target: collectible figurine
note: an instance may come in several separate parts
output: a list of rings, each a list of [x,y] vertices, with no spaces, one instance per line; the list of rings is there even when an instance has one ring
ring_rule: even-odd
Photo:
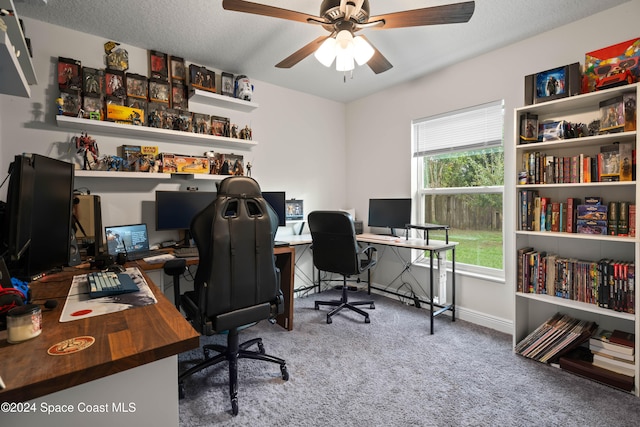
[[[58,111],[58,115],[63,115],[64,111],[63,109],[64,101],[62,97],[58,97],[56,100],[57,107]]]
[[[94,169],[94,165],[98,163],[99,154],[99,150],[96,141],[85,132],[82,132],[80,136],[73,137],[72,141],[76,147],[77,153],[83,155],[83,170],[90,170]]]
[[[251,170],[252,166],[251,162],[247,162],[246,166],[247,172],[247,176],[250,177],[251,177]]]

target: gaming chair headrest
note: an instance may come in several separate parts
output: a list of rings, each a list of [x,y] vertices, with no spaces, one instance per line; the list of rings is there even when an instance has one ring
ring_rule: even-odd
[[[260,187],[257,181],[250,177],[242,176],[231,176],[226,178],[217,185],[217,197],[231,196],[234,197],[257,197],[262,198],[262,195]],[[271,231],[272,237],[274,240],[278,229],[278,219],[277,214],[273,208],[265,201],[266,208],[271,222]]]
[[[246,196],[261,197],[261,190],[259,184],[253,178],[244,176],[231,176],[224,179],[219,185],[217,191],[219,196],[231,195],[236,196],[240,196],[244,195]]]

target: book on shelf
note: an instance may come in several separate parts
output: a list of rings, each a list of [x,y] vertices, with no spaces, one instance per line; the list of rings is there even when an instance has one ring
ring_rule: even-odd
[[[598,356],[604,358],[608,358],[613,360],[624,361],[633,364],[635,360],[635,355],[631,355],[607,349],[602,347],[592,346],[590,343],[589,348],[594,356]]]
[[[593,359],[595,363],[596,361],[617,366],[625,369],[634,370],[635,365],[633,360],[623,360],[612,357],[608,355],[593,353],[592,351],[593,355]]]
[[[636,205],[634,204],[629,204],[628,213],[628,221],[629,237],[635,237],[636,235]]]
[[[587,378],[628,392],[634,390],[634,378],[629,376],[620,374],[592,364],[592,355],[587,350],[582,347],[578,348],[559,359],[560,368]]]
[[[566,232],[574,233],[576,232],[577,218],[577,206],[581,204],[581,198],[575,198],[569,197],[566,204],[567,208],[566,228]]]
[[[551,228],[547,226],[547,210],[552,200],[548,197],[540,197],[540,231],[544,232],[545,231],[549,231],[550,229]]]
[[[620,201],[619,204],[618,220],[617,227],[617,232],[619,236],[629,236],[629,203],[625,201]]]
[[[612,201],[608,203],[607,231],[607,234],[612,235],[618,235],[618,225],[620,205],[619,202]]]
[[[626,355],[634,356],[634,347],[627,346],[611,342],[610,339],[613,332],[612,330],[602,329],[596,333],[591,336],[589,340],[589,347],[597,349],[604,349],[618,353]]]
[[[594,355],[593,365],[627,376],[631,377],[631,378],[635,377],[635,365],[632,363],[621,362],[610,360],[612,359],[601,358]]]
[[[623,331],[616,329],[612,331],[612,332],[609,338],[609,342],[613,343],[632,348],[632,350],[635,346],[635,334],[633,333]]]

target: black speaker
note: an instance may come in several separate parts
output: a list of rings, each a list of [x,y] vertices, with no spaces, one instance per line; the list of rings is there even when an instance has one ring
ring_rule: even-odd
[[[354,226],[356,234],[363,234],[363,222],[361,221],[354,221]]]
[[[81,260],[80,249],[73,230],[70,236],[69,257],[68,266],[76,266],[80,264]]]

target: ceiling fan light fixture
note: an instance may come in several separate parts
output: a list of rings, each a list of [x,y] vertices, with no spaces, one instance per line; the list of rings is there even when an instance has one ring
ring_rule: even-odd
[[[339,49],[336,56],[336,70],[345,72],[353,70],[355,67],[354,59],[351,51],[346,49],[345,50]]]
[[[354,51],[354,58],[357,63],[361,66],[367,63],[371,59],[374,54],[374,49],[367,40],[360,36],[358,36],[353,39]]]
[[[336,56],[336,41],[333,37],[329,37],[324,41],[316,51],[314,55],[319,62],[326,67],[330,67],[334,60]]]

